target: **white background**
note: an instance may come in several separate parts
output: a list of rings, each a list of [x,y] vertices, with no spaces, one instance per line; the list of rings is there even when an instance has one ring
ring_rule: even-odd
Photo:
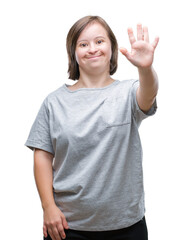
[[[136,34],[136,24],[140,22],[149,28],[150,38],[152,42],[157,34],[161,38],[155,53],[154,67],[158,74],[160,85],[158,97],[158,110],[156,115],[144,121],[140,127],[140,131],[144,153],[144,179],[146,199],[146,219],[148,227],[150,240],[175,239],[181,239],[182,235],[183,198],[182,189],[183,182],[182,165],[183,158],[182,149],[183,142],[182,137],[183,132],[182,97],[183,44],[182,23],[183,22],[181,1],[139,0],[117,1],[98,0],[86,1],[82,0],[64,1],[18,0],[14,1],[2,0],[0,4],[0,106],[1,113],[0,122],[1,149],[0,186],[1,195],[0,200],[0,233],[2,239],[37,240],[42,239],[42,210],[33,175],[33,154],[24,144],[28,136],[30,129],[43,100],[50,92],[58,88],[64,83],[73,84],[67,78],[67,56],[65,44],[67,32],[75,21],[86,15],[99,15],[105,19],[112,28],[120,46],[130,48],[127,32],[127,27],[131,26]],[[134,78],[138,78],[137,69],[133,66],[119,53],[119,66],[114,78],[120,80]]]

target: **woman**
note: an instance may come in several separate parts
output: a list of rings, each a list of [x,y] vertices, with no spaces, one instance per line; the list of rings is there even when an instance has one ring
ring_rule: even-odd
[[[69,78],[78,81],[72,85],[63,84],[60,88],[48,95],[42,104],[25,145],[34,150],[34,167],[35,179],[41,200],[44,213],[44,223],[43,230],[45,239],[59,240],[64,239],[70,240],[75,239],[116,240],[114,239],[147,240],[147,229],[145,219],[142,162],[142,150],[138,130],[140,124],[142,120],[155,113],[157,107],[156,102],[156,97],[158,89],[158,78],[152,66],[154,53],[159,40],[157,37],[151,45],[149,41],[147,26],[143,28],[141,24],[137,24],[137,41],[135,38],[132,29],[127,29],[132,49],[130,53],[124,48],[120,48],[120,52],[134,65],[138,68],[139,80],[114,80],[111,76],[117,69],[118,46],[115,36],[105,21],[97,16],[86,16],[75,23],[70,30],[67,37],[67,49],[69,61]]]

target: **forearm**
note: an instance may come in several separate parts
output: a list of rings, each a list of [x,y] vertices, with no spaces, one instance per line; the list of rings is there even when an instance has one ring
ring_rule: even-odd
[[[139,75],[140,87],[141,88],[139,88],[143,97],[148,100],[152,100],[157,94],[158,90],[158,77],[153,67],[151,65],[151,67],[146,69],[140,68],[138,68]]]
[[[53,180],[52,165],[53,155],[41,150],[37,149],[36,149],[34,153],[34,174],[37,187],[40,197],[43,209],[50,206],[51,205],[55,204],[54,198],[53,195]]]
[[[53,195],[53,179],[52,166],[53,156],[52,154],[42,150],[36,149],[34,153],[34,171],[35,179],[38,190],[42,204],[43,209],[44,213],[44,219],[43,232],[45,237],[47,237],[49,232],[51,239],[61,239],[60,236],[64,239],[65,239],[66,235],[64,231],[64,228],[68,229],[68,224],[66,219],[64,215],[58,207],[56,206]]]
[[[158,77],[155,71],[152,66],[149,68],[144,68],[146,69],[140,68],[138,68],[140,85],[137,93],[137,97],[139,105],[141,108],[141,109],[145,111],[149,109],[152,105],[157,94],[158,90]]]

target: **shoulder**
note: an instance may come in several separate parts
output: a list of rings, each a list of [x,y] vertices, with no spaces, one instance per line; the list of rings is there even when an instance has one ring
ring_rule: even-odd
[[[111,93],[112,95],[116,96],[120,95],[118,96],[123,96],[127,95],[126,96],[130,94],[133,88],[136,88],[139,84],[139,80],[135,79],[131,79],[127,80],[118,80],[119,82],[120,83],[116,84],[112,92]]]
[[[139,83],[139,80],[137,79],[127,79],[129,80],[124,80],[120,81],[120,85],[119,83],[120,87],[130,88],[134,85]]]
[[[47,104],[52,103],[54,102],[62,97],[64,93],[63,88],[63,84],[62,86],[54,90],[47,95],[44,100],[44,104],[49,105]]]

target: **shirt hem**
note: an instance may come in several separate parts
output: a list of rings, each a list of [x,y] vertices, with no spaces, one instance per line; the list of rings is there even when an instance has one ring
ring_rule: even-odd
[[[118,223],[120,224],[115,224],[115,226],[111,227],[100,227],[92,226],[94,227],[80,226],[82,225],[76,226],[68,223],[69,227],[69,229],[71,229],[79,231],[109,231],[122,229],[127,228],[135,224],[141,220],[144,216],[145,214],[143,213],[140,217],[136,218],[133,222],[124,224]]]

